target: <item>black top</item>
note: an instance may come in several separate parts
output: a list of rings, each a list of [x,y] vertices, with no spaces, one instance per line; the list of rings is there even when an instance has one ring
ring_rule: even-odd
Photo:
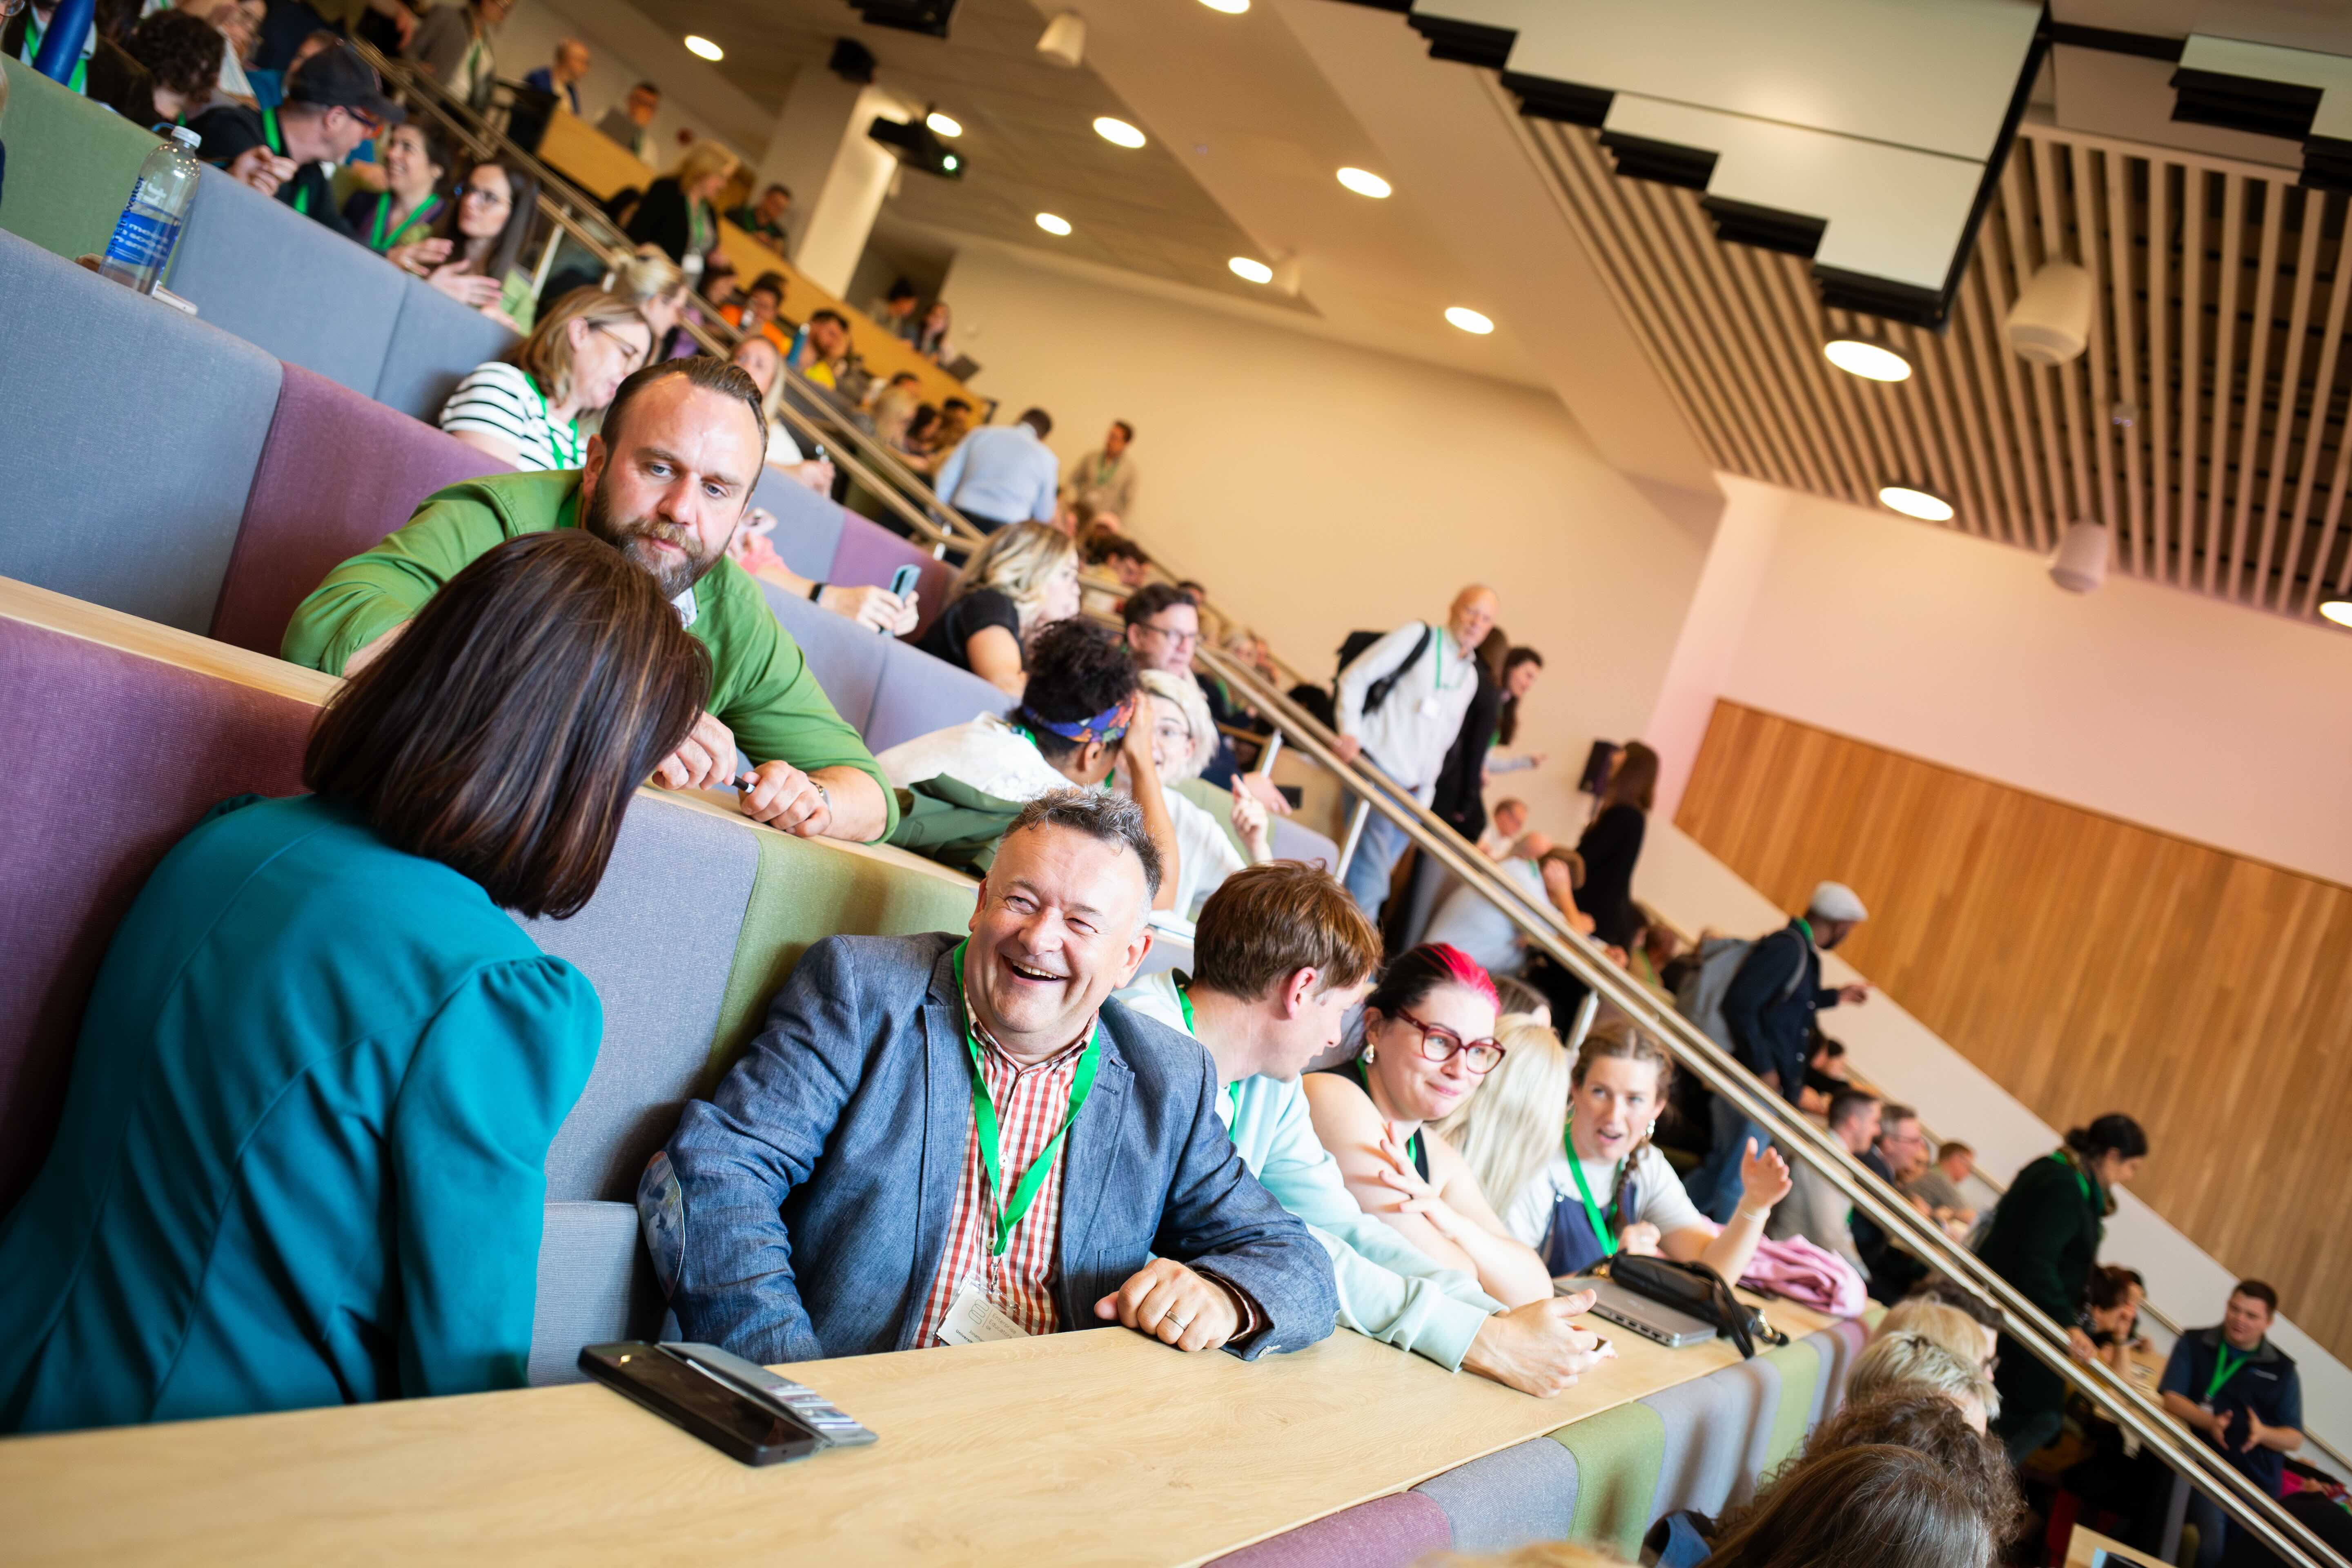
[[[1496,741],[1502,697],[1501,689],[1491,677],[1484,660],[1475,660],[1476,687],[1458,732],[1443,763],[1433,789],[1430,809],[1473,843],[1486,830],[1487,816],[1483,799],[1483,772],[1487,753]]]
[[[198,154],[205,161],[225,168],[239,155],[255,146],[282,147],[282,141],[273,144],[266,131],[263,111],[226,104],[207,110],[189,122],[201,140]],[[280,184],[276,195],[278,202],[293,206],[332,231],[349,237],[352,231],[334,205],[330,179],[318,163],[300,163],[294,176]]]
[[[1366,1092],[1367,1099],[1370,1098],[1369,1081],[1360,1059],[1353,1057],[1335,1066],[1316,1070],[1348,1078]],[[1407,1142],[1407,1150],[1416,1171],[1424,1181],[1431,1179],[1424,1138],[1419,1131]]]
[[[677,179],[667,176],[650,182],[624,231],[633,243],[655,243],[675,262],[682,263],[692,239],[692,226],[687,199]]]
[[[961,669],[971,669],[967,652],[968,640],[981,629],[999,626],[1012,635],[1018,647],[1021,636],[1019,615],[1013,601],[1000,590],[978,586],[950,601],[916,645],[923,650]],[[1025,649],[1022,655],[1025,670]]]
[[[152,79],[147,68],[100,31],[88,58],[81,95],[110,109],[137,127],[152,127],[159,118],[152,100]],[[0,26],[0,51],[30,66],[33,61],[22,52],[33,18],[32,7],[27,5]]]
[[[1631,898],[1631,879],[1643,846],[1647,816],[1632,804],[1621,803],[1607,807],[1587,826],[1576,847],[1585,865],[1585,880],[1573,895],[1578,908],[1596,921],[1595,938],[1605,943],[1629,946],[1640,923]]]
[[[1820,985],[1820,961],[1800,921],[1796,921],[1754,943],[1724,994],[1721,1011],[1739,1058],[1759,1077],[1768,1070],[1778,1072],[1783,1097],[1794,1103],[1801,1091],[1814,1013],[1837,1003],[1838,993]]]

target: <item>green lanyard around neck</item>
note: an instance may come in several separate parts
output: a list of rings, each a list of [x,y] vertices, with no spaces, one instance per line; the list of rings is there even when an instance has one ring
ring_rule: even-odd
[[[548,426],[551,453],[563,460],[557,466],[563,470],[579,468],[583,442],[578,430],[578,421],[576,416],[568,422],[568,447],[559,447],[559,433],[552,420],[551,406],[544,392],[540,389],[534,377],[525,371],[524,379],[541,404],[542,422]]]
[[[2232,1348],[2224,1342],[2217,1346],[2216,1363],[2204,1395],[2204,1403],[2210,1406],[2217,1394],[2239,1368],[2253,1356],[2254,1352],[2236,1352],[2233,1357]]]
[[[2084,1199],[2087,1205],[2094,1203],[2092,1180],[2077,1163],[2066,1157],[2064,1152],[2053,1152],[2049,1158],[2069,1170],[2074,1176]]]
[[[1195,1025],[1195,1009],[1190,998],[1188,987],[1182,982],[1176,982],[1174,988],[1186,1032],[1198,1039]],[[1229,1138],[1237,1138],[1237,1126],[1241,1081],[1237,1079],[1225,1085],[1224,1091],[1229,1108],[1228,1129]]]
[[[27,16],[20,58],[29,66],[37,58],[40,42],[45,31],[36,16]],[[76,62],[67,84],[69,90],[78,95],[86,95],[86,83],[89,54],[86,51],[82,58]]]
[[[996,1194],[1002,1205],[993,1215],[992,1258],[1005,1253],[1012,1234],[1030,1209],[1093,1087],[1099,1066],[1101,1031],[1098,1020],[1080,1058],[1071,1087],[1068,1111],[1062,1123],[1020,1178],[1010,1194],[1005,1194],[1002,1175],[1000,1126],[982,1068],[982,1048],[969,1016],[964,987],[964,960],[968,942],[959,943],[952,957],[959,1006],[966,1009],[965,1041],[971,1060],[973,1113],[978,1139],[991,1193]]]
[[[266,141],[271,152],[279,156],[289,156],[282,136],[277,109],[262,110],[261,116]],[[291,205],[299,214],[307,216],[310,193],[307,186],[298,184]],[[295,179],[300,178],[299,169]]]
[[[439,209],[441,198],[436,195],[429,197],[412,210],[397,227],[393,228],[389,234],[385,232],[391,199],[390,192],[379,193],[369,244],[371,249],[381,253],[394,247],[408,229],[420,222],[429,220]]]
[[[1606,1256],[1612,1257],[1617,1250],[1618,1243],[1601,1208],[1595,1201],[1582,1171],[1582,1162],[1573,1143],[1571,1115],[1570,1131],[1565,1133],[1563,1141],[1567,1159],[1589,1222]],[[1624,1163],[1621,1160],[1612,1172],[1611,1187],[1612,1197],[1622,1179]]]

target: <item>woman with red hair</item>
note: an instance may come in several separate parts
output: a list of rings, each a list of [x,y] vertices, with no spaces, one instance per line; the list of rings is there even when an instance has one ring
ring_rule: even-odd
[[[1496,1037],[1499,1005],[1493,980],[1475,961],[1449,944],[1424,944],[1394,959],[1363,1004],[1360,1050],[1349,1062],[1307,1078],[1308,1106],[1318,1139],[1338,1162],[1349,1189],[1363,1210],[1389,1224],[1435,1263],[1473,1272],[1487,1294],[1513,1308],[1551,1297],[1551,1279],[1539,1255],[1509,1234],[1462,1155],[1433,1125],[1465,1104],[1503,1058],[1507,1048]]]

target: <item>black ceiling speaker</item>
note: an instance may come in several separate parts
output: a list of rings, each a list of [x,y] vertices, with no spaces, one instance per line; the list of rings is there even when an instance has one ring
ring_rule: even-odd
[[[961,180],[966,170],[962,154],[952,150],[922,121],[900,122],[878,116],[869,124],[868,137],[889,149],[902,164],[926,174],[950,180]]]
[[[828,63],[828,69],[845,80],[856,85],[869,85],[874,81],[877,67],[876,58],[862,43],[848,37],[836,38]]]
[[[867,25],[915,32],[943,38],[948,36],[950,21],[958,0],[848,0]]]

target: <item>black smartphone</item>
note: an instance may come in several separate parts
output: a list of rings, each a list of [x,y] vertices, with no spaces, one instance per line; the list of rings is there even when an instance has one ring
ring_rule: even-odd
[[[828,1444],[814,1427],[786,1408],[768,1403],[722,1379],[667,1347],[640,1341],[583,1346],[578,1363],[584,1373],[747,1466],[764,1466],[804,1458]]]

